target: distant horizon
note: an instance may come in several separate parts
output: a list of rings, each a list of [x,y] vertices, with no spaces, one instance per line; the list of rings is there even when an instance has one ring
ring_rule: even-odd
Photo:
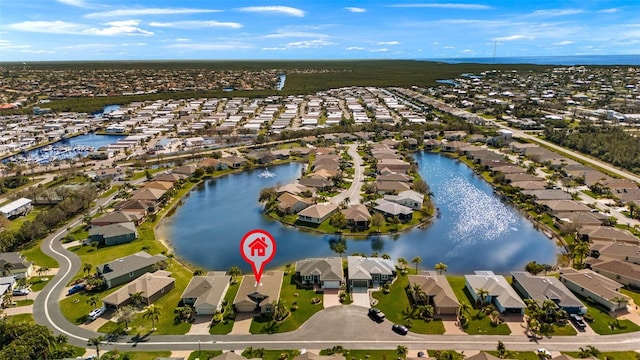
[[[170,0],[35,0],[27,2],[0,3],[0,61],[133,61],[175,59],[273,60],[352,59],[437,59],[554,56],[640,55],[640,3],[634,0],[606,0],[595,2],[559,2],[550,0],[507,2],[503,0],[370,0],[330,0],[315,2],[299,0],[280,0],[276,2],[249,0],[227,3],[186,0],[178,4]]]

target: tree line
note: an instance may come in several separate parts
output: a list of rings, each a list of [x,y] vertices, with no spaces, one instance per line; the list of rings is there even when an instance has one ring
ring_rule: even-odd
[[[10,321],[5,317],[0,317],[0,358],[5,359],[21,360],[40,359],[51,359],[74,358],[76,355],[74,348],[67,344],[67,337],[63,335],[55,336],[50,329],[43,325],[36,324],[25,322],[14,322]]]

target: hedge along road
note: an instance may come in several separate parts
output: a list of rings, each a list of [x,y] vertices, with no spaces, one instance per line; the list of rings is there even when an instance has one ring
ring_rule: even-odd
[[[310,348],[321,349],[340,345],[354,349],[394,349],[400,344],[415,349],[494,350],[499,339],[511,350],[534,351],[542,346],[553,351],[575,351],[581,346],[592,345],[603,351],[640,350],[640,337],[638,333],[632,333],[603,336],[561,336],[543,339],[538,342],[532,341],[526,336],[518,334],[507,336],[477,335],[420,335],[411,333],[404,337],[391,332],[391,322],[379,324],[372,322],[367,315],[367,309],[357,306],[349,305],[331,307],[317,313],[297,330],[287,333],[268,335],[168,335],[139,334],[116,337],[101,345],[105,349],[152,351],[163,350],[195,350],[199,348],[209,350],[241,350],[249,346],[270,349]],[[59,271],[40,293],[34,304],[34,317],[36,322],[47,326],[56,333],[67,336],[71,344],[86,347],[89,338],[105,335],[81,328],[69,322],[61,313],[58,301],[66,285],[81,268],[81,259],[62,247],[60,240],[66,231],[62,230],[45,238],[42,244],[42,251],[59,262]],[[100,206],[108,203],[115,195],[99,200],[89,213],[94,214]],[[70,227],[77,226],[81,220],[80,216],[70,221]]]

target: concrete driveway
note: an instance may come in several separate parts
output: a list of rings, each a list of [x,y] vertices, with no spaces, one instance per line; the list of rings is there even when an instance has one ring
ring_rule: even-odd
[[[323,292],[323,307],[326,308],[334,306],[341,306],[341,304],[339,300],[339,289],[324,289]]]
[[[351,295],[353,300],[352,305],[355,305],[368,308],[371,306],[370,298],[369,296],[368,289],[356,288],[355,287],[352,291]]]

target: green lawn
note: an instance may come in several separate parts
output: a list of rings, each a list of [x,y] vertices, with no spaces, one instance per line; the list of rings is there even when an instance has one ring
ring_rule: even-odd
[[[37,276],[33,276],[29,279],[31,291],[41,291],[46,284],[47,284],[49,280],[53,278],[53,275],[47,276],[46,275],[41,277]]]
[[[290,360],[301,354],[299,350],[267,350],[263,348],[255,348],[249,347],[242,352],[241,356],[248,358],[259,358],[265,360],[281,360],[285,359]],[[283,354],[287,354],[285,358]]]
[[[26,306],[31,305],[34,303],[34,300],[28,299],[26,300],[16,300],[16,303],[18,307],[22,306]]]
[[[31,323],[35,323],[34,319],[33,314],[17,314],[19,315],[15,315],[7,316],[7,320],[14,323],[25,323],[23,322]]]
[[[20,253],[29,261],[33,262],[36,266],[42,267],[57,268],[58,264],[56,260],[44,254],[40,248],[42,243],[42,239],[28,249]]]
[[[238,282],[234,284],[230,284],[224,299],[225,304],[226,304],[224,312],[224,320],[211,326],[209,329],[209,333],[213,335],[214,334],[222,335],[227,334],[232,330],[234,323],[234,319],[227,318],[227,316],[232,310],[234,300],[240,284],[241,278],[238,278]]]
[[[17,217],[9,222],[8,230],[14,231],[18,231],[21,227],[24,222],[29,221],[33,221],[36,217],[46,206],[34,206],[26,215]]]
[[[608,360],[638,360],[638,353],[634,351],[619,351],[617,352],[601,352],[597,358],[603,360],[607,359]],[[562,352],[562,353],[576,358],[580,358],[579,357],[580,352]]]
[[[412,309],[407,296],[405,290],[409,283],[407,274],[400,273],[390,288],[390,291],[387,295],[380,291],[373,293],[373,297],[379,302],[376,305],[386,316],[390,321],[400,324],[406,324],[407,319],[411,319],[412,324],[409,331],[422,334],[444,334],[444,325],[440,319],[434,319],[429,321],[416,317],[412,313]]]
[[[212,358],[222,354],[222,351],[218,350],[204,350],[200,351],[196,351],[192,352],[188,358],[188,360],[192,360],[199,359],[203,360]]]
[[[475,306],[475,303],[465,289],[465,279],[461,276],[447,276],[447,279],[460,303],[465,302],[471,305],[473,308],[467,316],[469,320],[464,328],[465,332],[472,335],[476,335],[480,334],[487,335],[506,335],[510,334],[510,330],[507,324],[503,324],[497,325],[492,322],[489,317],[480,312]]]
[[[629,289],[626,287],[621,289],[620,288],[620,292],[630,297],[636,305],[640,305],[640,292]]]
[[[297,302],[298,308],[296,311],[291,310],[289,316],[282,322],[276,323],[269,318],[262,317],[253,319],[250,330],[251,334],[268,333],[278,333],[291,331],[296,329],[317,312],[323,309],[322,301],[316,304],[311,303],[312,298],[323,298],[323,293],[317,293],[313,290],[299,288],[293,280],[293,274],[290,273],[284,276],[280,297],[289,309]]]
[[[587,314],[593,315],[593,321],[587,323],[597,334],[604,335],[626,333],[640,331],[640,326],[629,320],[621,320],[616,323],[616,319],[610,316],[607,311],[602,310],[592,302],[587,300],[579,295],[576,296],[587,306]],[[613,328],[615,329],[610,328],[612,324],[619,324]]]
[[[511,351],[511,352],[517,360],[539,360],[539,358],[536,352],[530,351]],[[498,356],[498,351],[486,351],[486,353],[488,353],[494,356]],[[496,348],[497,346],[497,341],[496,343]]]
[[[135,351],[127,352],[117,351],[117,354],[119,354],[119,360],[124,358],[134,360],[154,360],[160,357],[170,357],[172,351],[166,351],[144,352],[139,352]],[[107,352],[101,351],[101,359],[103,354]]]

